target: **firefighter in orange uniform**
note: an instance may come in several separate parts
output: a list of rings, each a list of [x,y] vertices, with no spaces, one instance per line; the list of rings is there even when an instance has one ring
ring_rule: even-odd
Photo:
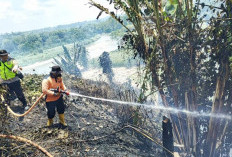
[[[61,66],[53,66],[49,76],[48,78],[43,80],[42,85],[42,91],[45,95],[46,93],[46,103],[47,113],[48,119],[47,126],[52,126],[53,124],[53,118],[55,117],[56,109],[59,115],[59,121],[65,128],[67,125],[65,122],[64,114],[65,108],[64,102],[63,100],[63,96],[60,92],[52,90],[53,89],[59,89],[65,91],[66,89],[62,79],[62,71],[60,67]]]

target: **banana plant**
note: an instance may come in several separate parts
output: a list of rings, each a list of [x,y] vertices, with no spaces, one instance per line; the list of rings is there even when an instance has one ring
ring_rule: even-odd
[[[61,59],[59,60],[55,58],[53,58],[56,63],[61,66],[64,71],[70,74],[75,75],[79,77],[82,77],[81,72],[77,65],[78,60],[80,55],[81,49],[80,47],[76,48],[75,49],[74,53],[74,57],[72,58],[68,49],[63,45],[62,46],[64,54],[63,56],[59,55],[57,56]]]

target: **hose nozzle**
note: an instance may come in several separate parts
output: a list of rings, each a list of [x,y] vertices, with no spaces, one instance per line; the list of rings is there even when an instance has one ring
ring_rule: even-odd
[[[68,95],[70,95],[70,92],[67,90],[61,90],[60,87],[57,87],[57,89],[49,89],[55,93],[62,93]]]

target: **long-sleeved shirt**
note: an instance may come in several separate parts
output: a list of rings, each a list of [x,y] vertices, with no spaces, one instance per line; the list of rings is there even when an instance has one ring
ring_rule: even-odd
[[[61,97],[59,96],[54,96],[54,92],[49,89],[57,89],[57,87],[58,87],[63,90],[66,90],[66,88],[64,84],[62,78],[60,82],[55,82],[57,81],[53,78],[49,77],[48,78],[43,80],[42,83],[42,91],[45,95],[46,93],[47,98],[46,96],[46,102],[49,102],[58,100]]]
[[[17,62],[14,58],[8,57],[7,61],[3,62],[1,59],[0,62],[3,64],[7,64],[5,65],[10,64],[11,61],[13,65],[13,68],[11,68],[17,70],[18,68],[19,67]],[[10,79],[4,80],[0,77],[0,83],[10,83],[21,80],[16,76],[16,77]],[[5,72],[0,70],[0,73],[4,73]],[[8,70],[10,69],[5,69]]]

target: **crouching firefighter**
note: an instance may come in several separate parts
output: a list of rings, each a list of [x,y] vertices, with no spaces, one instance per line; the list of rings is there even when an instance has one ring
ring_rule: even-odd
[[[46,103],[47,113],[48,119],[47,126],[52,126],[53,124],[53,119],[55,116],[56,111],[55,111],[56,109],[59,115],[59,122],[62,126],[66,127],[67,125],[65,121],[64,116],[65,107],[63,99],[63,94],[61,93],[64,93],[68,95],[68,92],[64,92],[67,91],[62,79],[62,71],[60,67],[58,66],[53,66],[51,72],[50,71],[50,76],[42,81],[42,91],[45,95],[46,93]]]

